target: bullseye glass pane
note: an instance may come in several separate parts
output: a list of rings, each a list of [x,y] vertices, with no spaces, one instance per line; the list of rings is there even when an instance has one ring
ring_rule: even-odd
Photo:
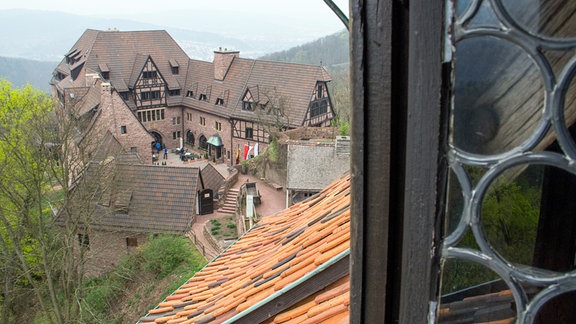
[[[540,204],[542,193],[542,183],[545,169],[543,165],[516,167],[508,170],[495,179],[489,187],[482,202],[481,215],[481,225],[488,242],[496,252],[510,262],[517,264],[531,265],[534,255],[540,210]]]
[[[576,23],[576,1],[570,0],[500,0],[504,8],[515,21],[523,28],[530,33],[536,35],[554,38],[576,37],[576,31],[573,27]]]
[[[438,323],[486,323],[491,322],[506,323],[498,321],[509,320],[513,322],[516,312],[512,293],[498,275],[489,269],[479,264],[473,262],[455,259],[449,259],[445,262],[441,285],[443,293],[438,313]]]
[[[460,150],[471,153],[485,155],[493,155],[509,151],[527,140],[534,132],[541,121],[545,95],[543,84],[538,68],[524,50],[510,42],[496,37],[482,36],[463,40],[456,45],[456,51],[453,126],[453,144]]]

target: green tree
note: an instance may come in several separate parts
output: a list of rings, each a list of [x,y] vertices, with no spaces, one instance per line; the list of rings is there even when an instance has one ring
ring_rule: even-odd
[[[336,116],[335,120],[337,128],[347,127],[349,128],[351,113],[351,98],[349,74],[348,68],[337,71],[332,71],[332,81],[330,84],[330,88],[331,98]],[[350,135],[348,134],[341,134],[344,135]],[[345,133],[345,131],[341,132]]]
[[[49,308],[44,296],[53,302],[58,301],[53,289],[44,290],[43,283],[52,283],[54,273],[46,267],[51,261],[50,250],[53,244],[51,239],[54,233],[50,230],[50,211],[48,198],[51,190],[49,173],[50,145],[56,139],[55,132],[49,132],[53,127],[52,100],[45,94],[28,86],[21,89],[13,89],[11,84],[0,79],[0,171],[1,175],[0,184],[0,251],[3,262],[2,272],[3,288],[2,323],[19,319],[13,317],[21,298],[29,298],[28,289],[32,291],[42,310],[47,312]]]
[[[93,181],[77,181],[90,165],[89,158],[96,146],[89,143],[94,140],[82,133],[84,120],[74,113],[73,108],[82,106],[80,101],[68,110],[58,108],[47,94],[28,86],[18,90],[6,81],[0,80],[0,175],[0,279],[1,323],[31,322],[37,314],[44,322],[65,323],[78,320],[83,291],[85,251],[76,242],[79,227],[88,232],[94,210],[93,202],[111,181],[103,175],[110,175],[109,165],[105,164],[93,169]],[[38,314],[30,313],[33,308]],[[60,225],[55,227],[58,218]]]

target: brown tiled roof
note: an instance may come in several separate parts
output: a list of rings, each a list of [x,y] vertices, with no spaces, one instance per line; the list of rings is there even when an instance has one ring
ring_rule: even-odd
[[[123,149],[121,144],[113,134],[109,131],[107,131],[102,139],[101,144],[95,150],[92,157],[93,161],[100,163],[110,156],[118,156],[123,153]]]
[[[190,228],[195,212],[195,201],[198,184],[199,168],[180,168],[176,167],[118,163],[114,173],[114,181],[104,196],[108,198],[106,202],[102,202],[98,205],[99,211],[93,225],[96,229],[121,230],[143,232],[184,233]]]
[[[75,53],[79,53],[79,55],[86,56],[90,53],[90,49],[96,38],[99,32],[100,31],[89,29],[87,29],[72,47],[72,49],[65,55],[69,55]],[[67,74],[65,75],[70,75],[71,71],[69,66],[64,58],[59,64],[56,69],[61,72]]]
[[[189,57],[166,31],[161,30],[124,32],[118,31],[101,31],[88,29],[80,38],[72,48],[78,50],[82,56],[81,62],[85,62],[85,67],[95,71],[100,71],[100,66],[106,65],[109,69],[109,76],[111,84],[116,88],[122,91],[125,86],[132,87],[137,79],[133,75],[133,69],[137,69],[139,65],[144,63],[146,58],[150,56],[167,82],[170,89],[180,88],[180,85],[185,84],[185,74],[172,75],[170,60],[178,61],[182,70],[187,70]],[[68,75],[71,73],[65,59],[58,65],[57,70],[62,71]]]
[[[242,110],[242,99],[246,89],[250,88],[261,102],[266,102],[265,94],[275,92],[275,96],[290,98],[290,108],[286,111],[291,127],[299,127],[303,122],[317,81],[330,81],[331,79],[325,68],[320,66],[247,59],[236,57],[232,59],[224,80],[216,80],[214,76],[214,63],[191,60],[166,31],[132,31],[128,32],[87,30],[72,48],[71,53],[77,53],[81,60],[73,64],[94,71],[101,72],[103,68],[109,70],[109,80],[113,87],[119,91],[125,91],[134,86],[147,58],[151,58],[157,66],[161,75],[165,79],[169,90],[181,89],[181,96],[170,97],[168,102],[170,106],[182,105],[221,116],[253,121],[262,120],[264,115]],[[70,68],[65,59],[57,66],[56,70],[70,76]],[[69,77],[56,84],[60,88],[72,87]],[[198,100],[198,92],[204,92],[209,97],[207,101]],[[186,92],[191,89],[195,91],[195,98],[186,97]],[[215,104],[218,96],[225,101],[223,106]],[[180,73],[176,75],[172,74],[172,67],[177,65]]]
[[[240,68],[238,72],[234,74],[228,73],[224,81],[216,81],[214,78],[214,70],[213,63],[195,60],[190,60],[187,71],[187,79],[182,94],[182,103],[183,105],[224,117],[230,116],[242,89],[245,83],[245,79],[250,69],[244,68]],[[224,106],[215,106],[216,98],[227,90],[230,95]],[[205,91],[206,89],[210,89],[209,100],[205,101],[198,100],[199,94]],[[194,98],[186,97],[186,92],[190,90],[194,91]]]
[[[252,89],[258,89],[258,95],[260,101],[265,101],[267,96],[272,96],[289,98],[289,106],[287,110],[290,127],[297,127],[301,126],[303,122],[316,85],[317,81],[330,81],[331,79],[324,67],[320,66],[259,60],[252,60],[239,58],[234,60],[231,70],[234,68],[234,64],[251,64],[250,73],[245,83],[246,85],[239,96],[244,94],[246,87]],[[233,116],[238,119],[253,120],[263,116],[257,117],[255,112],[242,111],[242,100],[241,96],[235,104]],[[242,63],[243,60],[248,62]]]
[[[203,189],[212,189],[214,193],[218,192],[218,191],[224,182],[224,177],[212,164],[208,163],[202,169],[200,173],[201,180]]]
[[[329,323],[347,319],[349,312],[349,288],[348,269],[349,265],[350,211],[350,177],[346,176],[333,183],[317,195],[275,215],[264,217],[258,224],[220,255],[140,320],[144,322],[169,323],[220,323],[226,320],[253,323],[277,320],[299,323],[306,321],[310,323]]]
[[[258,60],[234,57],[224,80],[218,81],[214,79],[214,68],[212,63],[200,61],[191,60],[187,72],[188,77],[183,94],[190,89],[195,91],[195,98],[183,98],[184,105],[219,115],[230,116],[245,120],[261,120],[263,115],[242,110],[242,99],[247,89],[251,90],[257,101],[263,102],[267,100],[265,95],[290,98],[290,105],[287,111],[291,127],[297,127],[301,125],[305,117],[317,81],[330,81],[331,79],[324,67],[319,66]],[[202,92],[207,87],[211,87],[211,95],[207,102],[198,100],[198,93]],[[225,106],[215,106],[216,98],[225,93],[229,94],[225,100]]]
[[[91,78],[86,78],[86,73],[93,73],[94,71],[87,69],[82,69],[79,74],[77,79],[73,80],[69,77],[66,78],[59,83],[60,89],[64,95],[64,103],[78,118],[96,106],[100,103],[101,95],[98,87],[94,87],[96,81]],[[66,87],[62,87],[62,85],[66,85]]]
[[[150,56],[141,53],[137,53],[133,61],[133,66],[131,72],[130,77],[127,82],[130,85],[134,85],[137,81],[137,80],[141,73],[147,61]]]

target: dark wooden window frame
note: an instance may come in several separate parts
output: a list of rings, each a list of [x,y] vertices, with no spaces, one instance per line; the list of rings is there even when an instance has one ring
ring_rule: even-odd
[[[77,236],[80,247],[85,249],[88,250],[90,249],[90,242],[89,235],[84,233],[78,233]]]
[[[243,101],[242,104],[242,110],[247,111],[254,111],[254,103],[252,102],[247,101]]]
[[[245,138],[248,139],[253,139],[253,133],[254,129],[250,127],[246,127],[245,130]]]
[[[304,126],[327,126],[334,117],[335,115],[332,106],[331,98],[329,94],[328,89],[326,82],[322,82],[318,81],[316,85],[315,89],[310,102],[308,108],[305,119],[302,124]]]
[[[137,247],[138,245],[138,241],[136,237],[127,237],[126,240],[126,246],[129,247]]]
[[[142,78],[145,79],[153,79],[158,78],[158,74],[156,70],[147,70],[142,72]]]
[[[434,313],[439,265],[440,207],[437,202],[443,200],[438,196],[445,180],[441,157],[445,121],[443,99],[448,96],[443,92],[443,47],[444,1],[397,1],[351,0],[351,77],[353,105],[351,171],[352,181],[351,214],[351,323],[426,323]]]

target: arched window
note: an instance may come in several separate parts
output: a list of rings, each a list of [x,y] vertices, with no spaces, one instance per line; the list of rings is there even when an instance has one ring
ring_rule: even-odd
[[[208,148],[207,144],[207,140],[205,136],[203,135],[202,134],[199,138],[199,148],[205,150],[209,149]]]
[[[188,130],[186,134],[186,144],[192,146],[193,146],[195,142],[195,138],[192,131],[190,130]]]

